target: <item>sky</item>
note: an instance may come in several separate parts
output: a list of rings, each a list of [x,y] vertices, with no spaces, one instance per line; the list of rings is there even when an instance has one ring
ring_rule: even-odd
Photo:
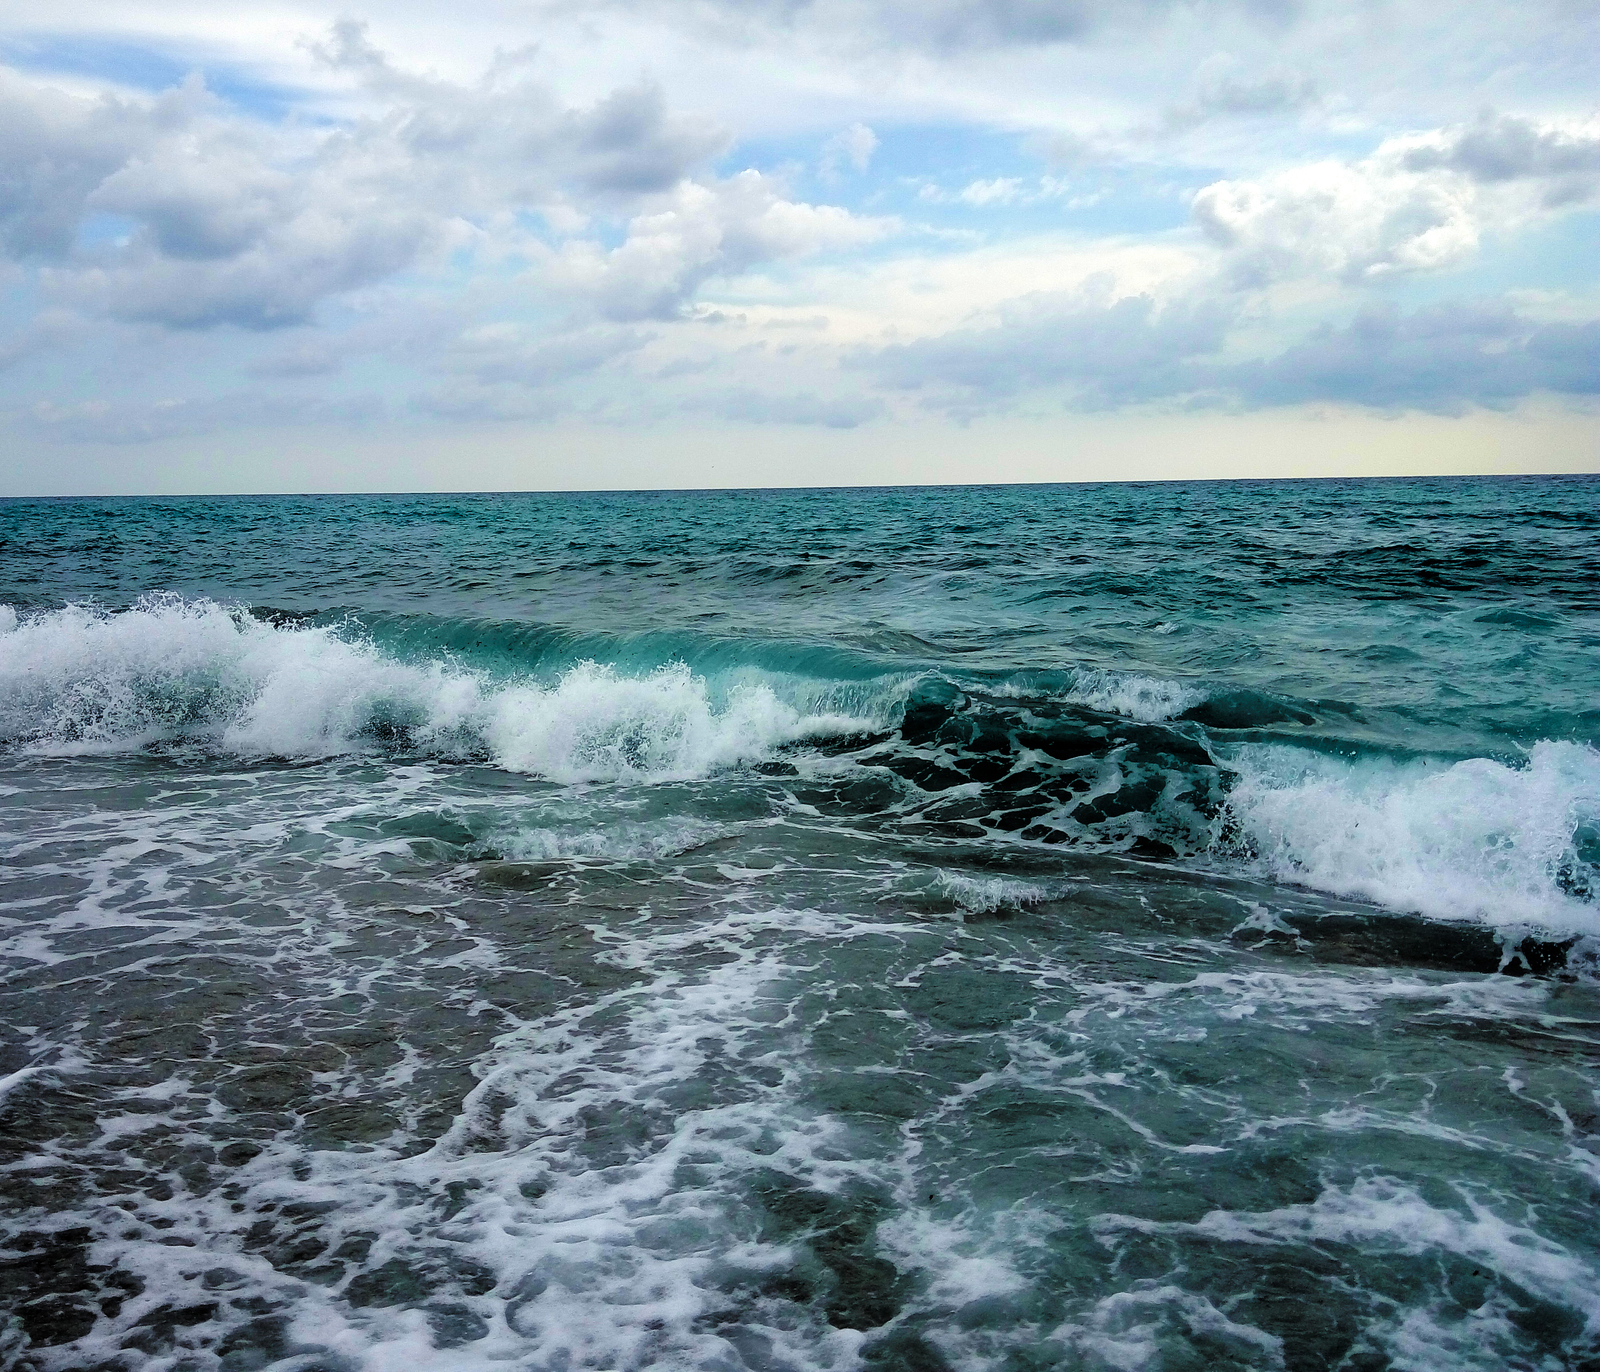
[[[60,0],[50,7],[0,1],[0,495],[346,490],[564,489],[1600,471],[1600,6],[1586,0],[633,0],[394,0],[373,9],[284,0]]]

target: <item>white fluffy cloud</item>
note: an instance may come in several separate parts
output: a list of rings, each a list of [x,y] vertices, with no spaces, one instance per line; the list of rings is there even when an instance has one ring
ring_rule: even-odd
[[[1476,248],[1479,236],[1474,189],[1459,178],[1407,172],[1387,159],[1354,165],[1331,161],[1291,168],[1264,180],[1217,182],[1197,194],[1193,211],[1204,230],[1231,253],[1235,273],[1242,283],[1257,286],[1298,274],[1328,274],[1352,283],[1369,282],[1387,275],[1435,269],[1460,261]]]
[[[755,265],[873,242],[894,230],[895,220],[858,216],[838,207],[789,200],[781,184],[753,169],[716,182],[684,182],[659,204],[628,222],[626,240],[611,250],[591,240],[570,241],[547,259],[552,281],[590,302],[606,317],[619,320],[675,317],[707,278],[737,274]]]
[[[1236,277],[1245,284],[1260,285],[1297,274],[1326,274],[1354,284],[1461,264],[1476,250],[1486,229],[1503,229],[1544,209],[1567,207],[1592,197],[1600,183],[1600,125],[1592,121],[1537,121],[1512,117],[1487,117],[1470,127],[1387,139],[1370,157],[1354,162],[1328,160],[1288,168],[1268,178],[1213,182],[1194,197],[1194,215],[1211,238],[1228,250]]]

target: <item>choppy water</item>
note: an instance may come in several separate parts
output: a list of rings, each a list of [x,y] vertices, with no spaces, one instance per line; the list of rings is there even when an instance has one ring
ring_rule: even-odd
[[[1600,1368],[1600,982],[1600,481],[1534,479],[939,490],[0,503],[0,1271],[0,1366],[34,1369],[827,1369]]]

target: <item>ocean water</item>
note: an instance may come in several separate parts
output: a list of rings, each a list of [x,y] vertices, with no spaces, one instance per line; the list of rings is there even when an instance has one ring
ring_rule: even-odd
[[[739,1369],[1600,1369],[1600,480],[1563,479],[708,493],[0,502],[0,1365],[32,1372]]]

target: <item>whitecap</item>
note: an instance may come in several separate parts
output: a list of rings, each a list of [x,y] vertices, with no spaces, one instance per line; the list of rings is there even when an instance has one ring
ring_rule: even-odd
[[[1271,745],[1243,747],[1232,760],[1242,776],[1227,804],[1261,867],[1277,879],[1443,919],[1476,920],[1498,927],[1533,925],[1564,933],[1600,933],[1591,887],[1596,874],[1580,849],[1581,832],[1600,829],[1600,751],[1573,742],[1540,742],[1520,767],[1481,757],[1454,763],[1331,758],[1292,747]]]
[[[731,766],[760,760],[784,744],[869,728],[869,720],[788,703],[768,682],[735,681],[720,693],[680,662],[637,676],[594,661],[574,664],[552,680],[496,678],[445,658],[417,662],[397,659],[351,632],[323,626],[276,626],[217,603],[161,595],[115,613],[78,605],[25,618],[8,634],[0,665],[0,737],[42,753],[115,753],[173,741],[200,743],[242,757],[319,758],[368,748],[386,737],[441,757],[484,756],[505,768],[561,782],[688,780]]]

